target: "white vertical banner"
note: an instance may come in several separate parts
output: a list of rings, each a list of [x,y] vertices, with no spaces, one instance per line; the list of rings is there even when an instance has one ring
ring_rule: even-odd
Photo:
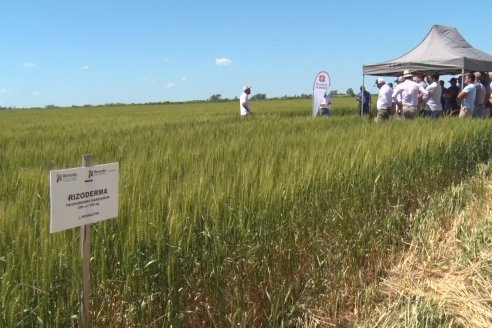
[[[316,117],[318,113],[319,107],[324,96],[330,86],[330,77],[328,73],[324,71],[320,71],[316,76],[313,86],[313,104],[312,113],[313,117]]]

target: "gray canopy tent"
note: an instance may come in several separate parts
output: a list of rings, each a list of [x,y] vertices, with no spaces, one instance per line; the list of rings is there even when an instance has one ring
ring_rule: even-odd
[[[492,56],[471,46],[455,28],[439,25],[433,25],[430,31],[421,43],[411,51],[395,59],[380,63],[363,65],[363,86],[364,84],[365,75],[380,76],[400,76],[404,70],[409,70],[414,73],[437,73],[443,75],[452,75],[461,74],[478,71],[483,72],[492,72]],[[362,113],[362,104],[360,112]]]
[[[422,42],[415,48],[406,54],[402,56],[392,60],[380,63],[363,65],[363,75],[386,76],[398,76],[402,74],[403,70],[409,70],[413,72],[432,72],[451,75],[474,71],[487,72],[492,71],[492,56],[482,51],[472,47],[455,28],[439,25],[433,25],[430,31]]]

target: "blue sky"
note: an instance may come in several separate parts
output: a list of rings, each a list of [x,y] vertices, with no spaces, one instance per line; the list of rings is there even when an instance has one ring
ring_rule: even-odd
[[[253,85],[252,94],[265,93],[268,98],[312,93],[313,79],[319,71],[325,70],[331,75],[332,89],[343,93],[349,88],[358,89],[362,81],[362,65],[393,59],[411,50],[424,38],[434,24],[453,26],[476,48],[492,54],[492,41],[490,30],[491,0],[475,1],[472,8],[461,1],[387,1],[365,2],[353,0],[336,1],[330,0],[289,1],[257,0],[244,1],[226,0],[197,1],[193,0],[4,0],[0,5],[0,28],[2,32],[0,70],[0,107],[43,107],[47,105],[67,106],[88,104],[135,103],[208,99],[212,94],[220,94],[225,98],[239,97],[243,84]],[[366,77],[366,85],[372,84],[373,77]]]

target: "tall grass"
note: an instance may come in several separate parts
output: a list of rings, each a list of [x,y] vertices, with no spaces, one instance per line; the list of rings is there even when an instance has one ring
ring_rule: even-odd
[[[419,120],[412,122],[395,121],[377,124],[350,114],[353,99],[341,100],[333,106],[334,116],[327,119],[311,119],[309,100],[294,100],[253,102],[255,117],[239,118],[237,103],[201,103],[172,105],[14,111],[0,111],[0,326],[36,326],[64,327],[78,324],[80,266],[77,229],[49,235],[49,170],[79,166],[82,153],[92,153],[95,163],[120,162],[120,205],[118,219],[93,224],[93,258],[91,264],[93,317],[97,326],[151,326],[155,327],[240,326],[270,327],[293,326],[302,318],[309,318],[325,302],[324,314],[331,323],[338,324],[345,313],[363,302],[359,294],[404,248],[412,222],[407,222],[404,215],[416,209],[427,197],[473,174],[477,164],[489,159],[492,134],[488,121],[446,119],[441,121]]]
[[[366,290],[372,302],[366,302],[367,307],[360,312],[357,327],[490,327],[492,322],[492,304],[488,301],[492,284],[491,248],[492,236],[491,206],[490,197],[492,190],[490,182],[491,166],[489,162],[481,167],[475,176],[456,185],[441,193],[432,195],[412,216],[413,221],[408,248],[384,277]]]

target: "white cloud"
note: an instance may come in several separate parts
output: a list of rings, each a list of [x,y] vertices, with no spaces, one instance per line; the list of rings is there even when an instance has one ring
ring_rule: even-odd
[[[89,65],[88,65],[81,66],[81,69],[84,70],[89,70],[90,66],[89,68]]]
[[[175,86],[175,83],[171,82],[167,83],[165,86],[166,88],[170,88]]]
[[[38,91],[34,91],[33,93],[32,91],[32,96],[34,97],[38,97],[42,94]]]
[[[222,57],[224,58],[217,58],[215,61],[216,65],[219,66],[229,66],[232,62],[232,60]]]
[[[2,88],[0,89],[0,93],[5,93],[8,91],[6,89]]]
[[[186,81],[187,80],[187,76],[186,78],[185,76],[181,78],[181,81]]]
[[[31,62],[24,62],[23,65],[24,68],[29,68],[27,69],[33,68],[37,66],[35,63]]]

